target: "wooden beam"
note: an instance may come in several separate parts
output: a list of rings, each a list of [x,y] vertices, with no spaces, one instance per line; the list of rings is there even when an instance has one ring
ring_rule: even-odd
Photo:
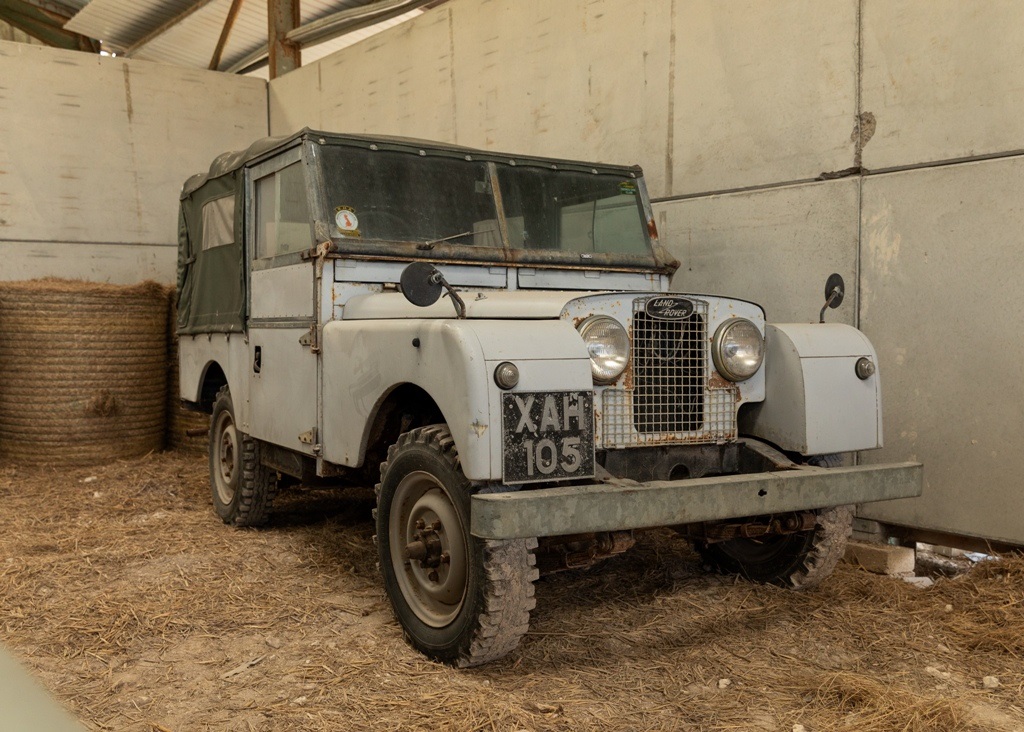
[[[300,25],[300,0],[268,0],[268,39],[269,77],[273,79],[297,68],[301,65],[301,48],[298,44],[288,41],[286,35]]]
[[[239,11],[244,0],[232,0],[227,16],[208,68],[211,70],[217,70],[220,63],[223,51],[225,47],[232,28]]]
[[[286,40],[303,47],[375,25],[421,7],[431,7],[431,3],[440,3],[446,0],[383,0],[364,6],[336,13],[297,28],[287,34]],[[242,73],[259,67],[266,63],[268,54],[268,46],[264,44],[232,64],[226,69],[226,73]]]

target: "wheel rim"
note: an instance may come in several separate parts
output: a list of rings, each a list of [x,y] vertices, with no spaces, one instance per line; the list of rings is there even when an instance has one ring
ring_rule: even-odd
[[[240,453],[238,447],[238,434],[230,414],[225,411],[220,413],[214,426],[215,432],[213,464],[213,476],[218,498],[224,505],[230,504],[234,497],[236,480],[240,469]]]
[[[399,587],[409,607],[422,622],[432,627],[443,627],[451,623],[461,610],[466,594],[468,573],[466,533],[458,513],[448,493],[439,480],[429,473],[417,471],[405,476],[396,488],[389,519],[389,543],[392,562]],[[424,550],[413,554],[418,558],[407,558],[410,547]]]

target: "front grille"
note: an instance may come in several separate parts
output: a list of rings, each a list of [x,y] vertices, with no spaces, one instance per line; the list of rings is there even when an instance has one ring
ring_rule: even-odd
[[[634,303],[632,342],[633,364],[633,425],[638,433],[663,433],[690,432],[700,430],[703,424],[706,375],[705,343],[706,333],[706,305],[701,303],[701,312],[695,311],[690,317],[678,320],[664,320],[652,318],[645,312],[643,299]]]
[[[703,443],[724,441],[736,438],[736,407],[739,395],[736,386],[719,381],[713,388],[709,383],[707,322],[708,308],[706,301],[694,300],[694,313],[685,319],[667,320],[653,318],[646,313],[647,298],[638,298],[633,302],[631,328],[631,369],[624,381],[624,388],[608,388],[603,391],[599,416],[601,440],[605,448],[660,444]]]

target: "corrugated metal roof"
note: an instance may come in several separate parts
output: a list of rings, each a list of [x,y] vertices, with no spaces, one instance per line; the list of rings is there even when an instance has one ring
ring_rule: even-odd
[[[104,47],[130,57],[192,67],[207,68],[231,4],[231,0],[92,0],[65,25],[67,29],[103,41]],[[256,52],[267,43],[267,0],[248,0],[241,5],[219,67],[224,69]],[[405,15],[303,50],[303,58],[306,63],[359,40],[350,37],[359,34],[364,38],[416,15],[418,10]],[[375,0],[301,0],[301,24],[308,23],[339,11],[368,5]],[[170,23],[175,23],[155,36],[158,31]]]

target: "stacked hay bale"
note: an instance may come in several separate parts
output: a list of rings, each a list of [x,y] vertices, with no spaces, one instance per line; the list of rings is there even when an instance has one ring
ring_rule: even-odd
[[[206,453],[208,449],[207,433],[209,428],[209,415],[182,409],[179,394],[178,337],[176,331],[177,314],[176,303],[176,292],[172,290],[169,297],[170,303],[168,323],[168,343],[167,446],[172,449],[193,451],[197,453]]]
[[[123,286],[65,280],[48,279],[0,283],[0,460],[19,464],[68,466],[97,464],[141,455],[163,448],[166,416],[167,289],[154,282]]]

